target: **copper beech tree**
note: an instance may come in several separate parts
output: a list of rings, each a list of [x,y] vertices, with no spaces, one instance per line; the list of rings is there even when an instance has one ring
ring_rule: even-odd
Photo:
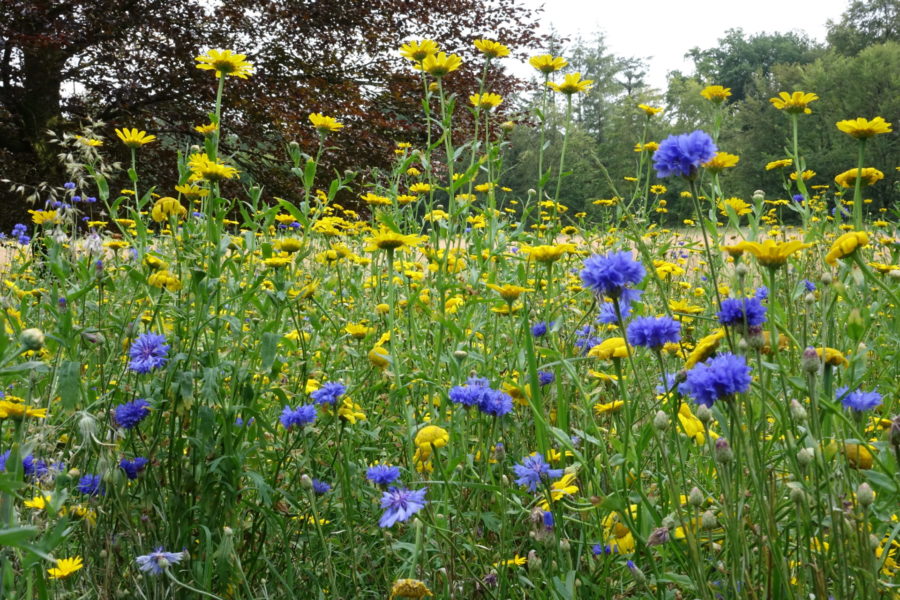
[[[397,140],[416,142],[423,126],[421,80],[396,50],[405,39],[424,38],[436,40],[443,50],[460,53],[467,62],[444,83],[452,93],[470,94],[481,63],[471,42],[487,36],[516,49],[537,48],[543,42],[535,32],[536,13],[507,0],[351,0],[347,2],[281,0],[212,2],[181,0],[0,0],[0,178],[8,181],[0,190],[1,228],[7,229],[26,210],[23,194],[9,191],[11,184],[62,186],[64,179],[57,156],[60,150],[49,142],[48,130],[74,132],[93,119],[105,123],[105,154],[124,159],[127,155],[111,134],[113,127],[139,127],[157,134],[163,142],[149,146],[141,152],[142,179],[172,184],[174,151],[202,141],[194,126],[205,122],[215,88],[209,74],[193,68],[195,56],[210,48],[229,48],[247,55],[255,70],[253,77],[227,85],[224,149],[235,154],[246,174],[265,184],[271,194],[290,196],[292,184],[283,172],[285,143],[295,141],[310,152],[317,142],[306,115],[318,111],[340,118],[347,126],[329,139],[327,170],[385,165]],[[489,84],[491,91],[509,95],[523,83],[497,70]]]

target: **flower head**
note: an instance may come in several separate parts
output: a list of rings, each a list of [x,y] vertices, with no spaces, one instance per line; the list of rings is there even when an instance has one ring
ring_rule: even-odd
[[[389,600],[396,598],[411,598],[417,600],[426,597],[430,597],[434,595],[424,582],[414,579],[399,579],[393,583]]]
[[[163,547],[159,546],[149,554],[136,557],[136,561],[141,571],[148,572],[154,575],[160,575],[169,567],[180,562],[184,556],[184,552],[173,553],[164,551]]]
[[[116,406],[114,410],[114,418],[117,425],[124,429],[129,430],[135,427],[145,418],[150,414],[150,403],[144,399],[138,399]]]
[[[594,255],[585,260],[583,268],[580,274],[584,286],[598,294],[615,298],[620,297],[627,286],[639,284],[645,276],[646,271],[641,263],[633,259],[631,253],[627,251],[622,251],[601,255]]]
[[[339,382],[327,382],[320,388],[312,392],[310,396],[316,404],[336,404],[340,397],[346,393],[346,386]]]
[[[687,373],[687,378],[679,387],[680,392],[692,397],[697,403],[711,407],[716,400],[725,399],[748,390],[751,382],[750,369],[743,356],[727,353],[723,353],[705,362],[697,365]]]
[[[130,148],[138,148],[144,145],[152,142],[156,140],[156,136],[152,135],[148,135],[146,131],[140,131],[135,128],[130,129],[126,128],[121,129],[115,129],[115,133],[124,144]]]
[[[756,258],[760,265],[770,267],[777,267],[786,263],[788,257],[795,252],[807,248],[812,247],[813,244],[806,243],[796,240],[788,242],[778,242],[768,239],[761,243],[755,242],[742,241],[731,247],[736,251],[747,252],[751,254]]]
[[[866,232],[857,231],[855,232],[848,232],[842,235],[835,240],[825,258],[826,263],[832,266],[836,265],[838,259],[849,257],[860,247],[866,246],[870,240]]]
[[[547,86],[557,92],[570,96],[579,93],[587,92],[593,84],[593,80],[582,80],[580,72],[566,74],[562,83],[548,82]]]
[[[441,78],[445,76],[449,73],[458,69],[462,63],[461,57],[455,54],[448,55],[444,51],[426,56],[421,63],[422,69],[437,78]]]
[[[840,186],[844,188],[850,188],[855,186],[858,176],[862,186],[867,186],[872,185],[884,178],[883,172],[874,168],[869,167],[861,169],[855,168],[846,171],[834,177],[834,181]]]
[[[70,558],[56,559],[56,568],[51,568],[47,571],[51,579],[63,579],[84,567],[82,557],[77,557]]]
[[[129,353],[131,360],[129,364],[129,368],[136,373],[145,374],[155,369],[161,368],[165,366],[168,360],[167,356],[170,346],[166,344],[166,340],[164,335],[159,335],[148,332],[140,335],[132,344]]]
[[[677,343],[681,338],[680,323],[667,316],[661,317],[640,317],[633,320],[628,326],[627,331],[628,342],[636,346],[645,346],[657,350],[661,348],[668,343]]]
[[[566,67],[568,64],[567,60],[561,57],[554,57],[549,54],[545,54],[532,57],[528,60],[530,65],[537,70],[546,75],[560,70]]]
[[[561,477],[563,473],[563,469],[551,469],[549,465],[545,462],[542,454],[537,453],[524,458],[521,464],[517,464],[513,466],[513,470],[518,477],[516,481],[517,484],[528,487],[531,492],[535,492],[541,483],[550,479]]]
[[[509,56],[510,52],[509,48],[504,45],[492,40],[484,39],[474,40],[474,45],[485,57],[492,58],[500,58]]]
[[[425,236],[409,234],[401,234],[383,226],[380,230],[371,237],[365,239],[366,245],[365,250],[368,252],[373,252],[379,249],[388,250],[394,250],[399,248],[419,245],[425,240]]]
[[[420,511],[428,502],[424,499],[428,489],[411,490],[404,488],[391,487],[382,495],[381,507],[385,510],[379,522],[379,527],[388,528],[399,522],[403,522],[407,520],[414,514]]]
[[[856,119],[837,121],[836,125],[839,130],[857,139],[866,139],[881,134],[890,133],[892,125],[880,116],[870,120],[860,117]]]
[[[403,44],[400,49],[401,56],[415,62],[421,62],[427,57],[438,53],[438,46],[436,42],[432,40],[413,40]]]
[[[803,113],[809,115],[812,111],[808,108],[808,104],[819,99],[817,95],[813,93],[805,93],[801,91],[794,91],[791,95],[786,92],[780,92],[778,97],[771,98],[770,101],[776,109],[784,111],[788,113],[795,114]]]
[[[713,158],[700,166],[704,167],[707,171],[714,173],[718,173],[727,168],[735,168],[741,158],[737,155],[724,152],[716,152]]]
[[[155,202],[151,212],[152,219],[156,222],[161,222],[167,220],[171,216],[178,218],[182,218],[186,215],[187,210],[177,199],[170,197],[162,197]]]
[[[336,132],[344,126],[334,118],[329,116],[326,116],[321,113],[313,113],[308,116],[310,121],[314,127],[319,133],[324,135],[330,133]]]
[[[732,95],[731,92],[731,88],[726,88],[720,85],[711,85],[704,88],[699,94],[708,100],[718,104],[723,102]]]
[[[210,159],[206,154],[197,154],[191,156],[188,161],[188,167],[192,172],[191,181],[202,180],[214,182],[234,178],[238,172],[236,168],[227,165],[219,161]]]
[[[726,326],[739,327],[747,326],[751,328],[760,326],[767,321],[766,313],[767,309],[757,296],[746,298],[729,298],[722,301],[721,308],[717,316],[721,324]]]
[[[84,494],[94,496],[101,495],[105,495],[105,489],[100,475],[90,474],[86,474],[80,478],[79,483],[77,487],[78,491]]]
[[[844,406],[855,411],[860,412],[873,409],[882,403],[882,395],[876,391],[866,392],[859,388],[853,391],[849,391],[848,387],[841,387],[836,390],[836,395]]]
[[[641,110],[649,117],[651,117],[664,111],[664,109],[660,107],[654,107],[644,104],[639,104],[638,107]]]
[[[292,409],[287,404],[283,410],[279,420],[284,427],[289,430],[294,427],[303,427],[313,423],[317,417],[315,406],[311,405],[299,405],[296,409]]]
[[[717,149],[711,137],[700,129],[691,133],[670,136],[661,142],[659,148],[653,155],[654,166],[660,178],[669,177],[673,175],[679,175],[690,178],[695,175],[699,166],[710,161],[715,158]]]
[[[499,106],[503,100],[499,94],[491,93],[476,94],[471,95],[469,99],[472,105],[478,108],[489,110]]]
[[[378,464],[367,469],[366,476],[367,479],[378,485],[386,486],[392,483],[400,477],[400,471],[399,467],[382,464]]]
[[[252,70],[253,65],[246,61],[246,55],[241,54],[237,54],[230,50],[211,49],[204,55],[197,56],[195,59],[199,64],[196,65],[198,69],[205,70],[214,70],[217,77],[222,77],[227,76],[245,79],[254,72]]]
[[[119,466],[125,473],[129,480],[136,480],[138,476],[148,464],[148,459],[143,457],[137,457],[132,460],[124,459],[120,461]]]

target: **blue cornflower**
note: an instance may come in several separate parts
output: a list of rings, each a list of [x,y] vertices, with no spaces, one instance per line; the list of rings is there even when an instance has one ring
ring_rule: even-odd
[[[542,337],[547,334],[548,330],[556,323],[554,322],[539,322],[532,326],[531,331],[532,336],[536,338]]]
[[[76,188],[76,184],[73,182],[65,182],[63,186],[65,190],[73,190]]]
[[[138,399],[127,403],[116,406],[114,410],[114,418],[119,427],[129,430],[135,427],[145,418],[150,414],[150,403],[144,399]]]
[[[4,472],[6,469],[6,465],[9,458],[11,451],[7,450],[0,454],[0,472]]]
[[[336,404],[340,397],[346,393],[346,386],[338,382],[329,382],[324,384],[321,388],[312,392],[311,397],[316,404],[327,404],[331,405]]]
[[[529,491],[534,492],[537,490],[537,486],[543,481],[551,478],[555,479],[561,477],[563,473],[563,469],[551,469],[549,465],[545,462],[542,454],[538,453],[523,458],[522,464],[517,464],[513,466],[513,470],[518,477],[515,483],[528,487]]]
[[[816,285],[811,281],[807,279],[803,279],[802,282],[805,288],[808,292],[812,292],[816,290]]]
[[[632,303],[638,300],[643,292],[643,290],[638,290],[630,288],[624,288],[619,298],[619,308],[623,319],[627,319],[631,314],[632,308]],[[597,321],[603,324],[614,325],[619,323],[615,312],[615,305],[611,302],[604,302],[600,307],[600,309]]]
[[[422,509],[428,502],[424,499],[428,488],[413,490],[405,488],[390,487],[387,491],[383,492],[381,503],[384,512],[379,521],[379,527],[388,528],[399,522],[403,522]]]
[[[553,528],[555,524],[555,520],[552,512],[548,511],[543,511],[543,521],[545,528],[549,529]]]
[[[765,323],[767,319],[766,314],[767,310],[758,297],[751,297],[747,298],[729,298],[722,301],[721,310],[716,314],[721,324],[727,326],[738,326],[757,327]]]
[[[84,494],[93,496],[100,495],[105,495],[105,489],[100,475],[86,474],[80,478],[77,488],[78,491]]]
[[[485,396],[491,391],[489,385],[488,379],[475,376],[471,376],[465,384],[453,387],[448,394],[451,401],[456,404],[461,404],[466,407],[477,406],[483,402]]]
[[[660,384],[656,386],[655,390],[657,394],[666,394],[671,390],[675,389],[677,374],[675,373],[667,373],[664,380],[660,376]]]
[[[497,417],[503,416],[512,411],[513,407],[512,397],[507,393],[497,390],[489,389],[489,393],[484,397],[478,407],[483,413]]]
[[[584,261],[584,266],[580,274],[584,286],[598,294],[614,298],[618,298],[629,284],[636,285],[644,278],[646,271],[641,263],[633,259],[631,253],[626,251],[622,251],[601,255],[593,255]]]
[[[753,296],[761,301],[768,299],[769,295],[769,290],[767,286],[761,286],[757,288]]]
[[[661,317],[640,317],[631,322],[627,329],[627,341],[636,346],[645,346],[657,350],[661,348],[668,343],[677,343],[681,338],[680,323],[667,316]]]
[[[176,564],[182,560],[184,556],[184,552],[173,553],[164,551],[161,545],[149,554],[136,557],[136,561],[141,571],[148,572],[154,575],[160,575],[171,565]]]
[[[166,340],[165,335],[159,335],[151,333],[144,333],[137,338],[133,343],[129,353],[131,360],[129,364],[129,368],[134,371],[141,374],[145,374],[155,369],[161,368],[165,366],[168,360],[167,356],[170,346],[165,344]]]
[[[709,161],[715,156],[717,149],[715,143],[708,134],[700,130],[688,134],[672,135],[662,141],[653,156],[654,165],[658,177],[663,178],[678,175],[690,178],[695,176],[700,165]]]
[[[540,385],[543,386],[549,385],[555,381],[555,374],[550,371],[539,371],[537,375],[538,375],[538,380]]]
[[[328,483],[317,479],[313,479],[312,484],[314,493],[318,495],[323,495],[327,493],[331,490],[331,485]]]
[[[288,430],[295,426],[302,427],[310,424],[314,422],[317,416],[315,406],[311,404],[307,405],[301,405],[294,409],[286,404],[280,417],[281,424]]]
[[[836,390],[836,395],[841,401],[844,406],[858,412],[874,409],[882,403],[882,395],[876,391],[866,392],[858,388],[851,393],[847,387],[841,387]]]
[[[801,194],[796,194],[792,196],[793,201],[798,203],[802,203],[805,199],[803,195]]]
[[[119,464],[120,468],[125,472],[128,479],[133,480],[137,479],[138,476],[148,464],[148,459],[143,457],[137,457],[130,461],[126,459],[122,459]]]
[[[730,397],[736,394],[745,392],[749,389],[751,381],[750,370],[744,357],[728,353],[723,353],[717,356],[697,365],[687,373],[686,380],[678,387],[681,393],[692,397],[696,403],[712,407],[715,401]]]
[[[35,458],[29,454],[23,458],[23,471],[25,476],[37,479],[43,478],[51,474],[51,469],[58,472],[64,470],[64,466],[61,462],[50,465],[43,460]]]
[[[399,467],[389,465],[379,464],[369,468],[366,473],[366,478],[376,484],[384,486],[392,483],[401,476]]]

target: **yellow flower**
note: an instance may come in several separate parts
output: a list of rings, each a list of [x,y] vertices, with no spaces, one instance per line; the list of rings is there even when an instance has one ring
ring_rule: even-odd
[[[99,139],[87,138],[76,134],[75,138],[78,142],[86,146],[91,147],[96,147],[103,146],[103,141]]]
[[[199,198],[207,196],[209,194],[209,190],[195,185],[185,184],[181,185],[176,185],[174,190],[189,199]]]
[[[146,254],[143,259],[143,263],[150,268],[154,270],[163,270],[167,268],[169,264],[164,261],[156,256],[151,254]]]
[[[361,340],[368,336],[369,334],[374,333],[375,329],[366,325],[363,323],[351,323],[344,328],[345,332],[355,339]]]
[[[560,70],[566,67],[568,64],[567,60],[561,57],[554,57],[548,54],[531,57],[528,62],[532,67],[546,75]]]
[[[494,284],[487,284],[488,288],[498,293],[506,302],[511,302],[519,298],[522,293],[531,292],[535,290],[515,285],[505,284],[501,286]]]
[[[444,51],[436,54],[432,54],[422,59],[421,68],[436,78],[441,78],[449,73],[458,69],[462,63],[461,57],[455,54],[447,55]]]
[[[728,209],[729,207],[735,212],[737,216],[743,216],[752,213],[752,206],[739,198],[733,197],[727,199],[723,199],[718,202],[718,207],[720,211],[724,216],[728,216]]]
[[[791,94],[784,92],[780,92],[778,97],[771,98],[770,101],[776,109],[784,111],[793,114],[804,113],[809,115],[812,111],[808,108],[808,104],[820,98],[814,93],[805,93],[801,91],[796,91]]]
[[[565,473],[561,479],[553,482],[550,489],[551,495],[551,501],[555,502],[566,496],[573,495],[579,491],[578,486],[574,484],[577,475],[573,473]],[[540,505],[546,511],[550,509],[549,504],[545,498]]]
[[[828,347],[822,347],[820,348],[816,348],[816,352],[820,360],[822,360],[825,364],[833,366],[842,366],[846,367],[849,366],[849,362],[846,358],[843,353],[836,349]]]
[[[262,262],[265,266],[276,269],[283,268],[289,266],[294,260],[290,257],[272,257],[264,259]]]
[[[472,94],[469,99],[472,105],[478,108],[489,110],[498,106],[502,103],[503,99],[500,95],[493,93],[485,93],[483,94]]]
[[[833,180],[842,187],[847,188],[855,187],[856,180],[860,169],[854,168],[837,175]],[[862,168],[862,173],[861,186],[872,185],[884,178],[884,174],[876,168]]]
[[[881,274],[888,274],[894,271],[900,271],[900,265],[893,265],[885,263],[871,262],[867,264]]]
[[[188,161],[188,166],[192,173],[191,179],[196,180],[203,180],[215,182],[224,179],[231,179],[237,175],[238,171],[233,167],[228,166],[222,163],[217,160],[213,161],[206,154],[193,154]]]
[[[663,279],[670,276],[679,276],[685,273],[684,269],[673,263],[661,260],[654,260],[653,262],[657,275]]]
[[[47,569],[51,579],[61,579],[69,576],[83,567],[82,557],[77,557],[71,558],[57,559],[55,568]]]
[[[731,88],[726,88],[720,85],[711,85],[704,88],[700,93],[706,99],[716,103],[721,103],[731,96]]]
[[[727,168],[733,168],[739,163],[740,156],[724,152],[716,152],[715,156],[708,162],[701,165],[709,171],[713,173],[718,173]]]
[[[246,61],[246,55],[234,53],[230,50],[211,49],[204,55],[197,56],[195,59],[198,63],[197,68],[203,70],[214,70],[217,77],[231,76],[246,79],[248,75],[252,75],[252,64]]]
[[[390,600],[397,598],[410,598],[418,600],[427,596],[433,596],[433,594],[424,582],[414,579],[399,579],[393,583],[391,591]]]
[[[135,128],[132,129],[124,128],[122,129],[115,129],[115,132],[118,137],[124,144],[130,148],[138,148],[143,145],[150,143],[156,140],[156,136],[152,135],[148,135],[146,131],[140,131]]]
[[[165,270],[160,270],[155,272],[148,277],[148,284],[153,287],[164,288],[171,292],[174,292],[182,289],[182,284],[176,276],[170,272]]]
[[[413,194],[421,194],[430,192],[432,188],[430,184],[423,182],[418,182],[411,185],[409,191]]]
[[[686,360],[684,366],[685,370],[689,370],[698,363],[701,362],[713,354],[718,347],[720,340],[725,337],[725,329],[719,328],[712,333],[699,340],[691,353]]]
[[[343,124],[342,124],[332,117],[326,116],[320,113],[313,113],[309,115],[309,120],[317,131],[321,134],[325,134],[338,131],[339,129],[343,128]]]
[[[837,128],[841,131],[857,139],[864,139],[872,137],[879,134],[890,133],[892,125],[879,116],[870,121],[861,117],[849,120],[843,120],[836,123]]]
[[[649,117],[651,117],[662,112],[663,112],[664,108],[658,107],[652,107],[648,105],[644,104],[639,104],[638,107],[640,109]]]
[[[356,424],[357,421],[366,420],[366,415],[363,413],[360,405],[354,402],[350,398],[344,397],[338,411],[338,417],[352,425]]]
[[[31,215],[34,225],[52,224],[58,222],[58,212],[55,210],[30,210],[27,212]]]
[[[527,562],[527,557],[520,556],[516,553],[513,558],[497,562],[493,564],[494,567],[507,566],[524,566]]]
[[[421,62],[426,58],[438,52],[438,46],[436,42],[427,39],[422,41],[413,40],[402,45],[400,49],[401,56],[410,60],[417,62]]]
[[[601,343],[591,348],[586,356],[596,358],[603,360],[608,359],[619,359],[628,357],[628,349],[624,338],[620,337],[612,337],[605,340]]]
[[[378,368],[384,369],[391,363],[391,358],[387,350],[381,346],[375,346],[369,351],[367,356],[369,361]]]
[[[617,400],[607,403],[600,403],[594,404],[594,409],[598,416],[599,415],[609,413],[616,412],[624,406],[624,401]]]
[[[784,265],[790,255],[799,250],[811,247],[814,244],[805,243],[795,240],[788,242],[778,242],[768,239],[762,243],[745,241],[740,242],[733,247],[752,254],[756,258],[760,265],[770,267],[776,267]]]
[[[488,58],[500,58],[508,56],[510,52],[509,48],[504,45],[492,40],[484,39],[474,40],[474,47]]]
[[[851,467],[856,469],[863,470],[871,469],[873,462],[872,448],[861,444],[851,443],[844,443],[843,453]]]
[[[765,169],[769,171],[779,168],[785,168],[791,166],[793,163],[792,159],[778,159],[780,160],[773,161],[766,164]]]
[[[529,259],[544,263],[551,263],[556,261],[561,258],[564,254],[572,252],[576,249],[573,244],[558,244],[556,245],[523,246],[520,251],[529,257]]]
[[[816,175],[816,172],[811,170],[805,170],[800,174],[801,178],[805,181],[810,179]],[[790,180],[797,181],[797,172],[792,172],[789,176]]]
[[[836,265],[837,259],[848,257],[860,247],[866,246],[869,241],[868,235],[864,232],[847,232],[835,240],[825,258],[826,263],[832,266]]]
[[[277,240],[274,244],[274,248],[280,252],[285,252],[291,254],[296,253],[304,247],[301,240],[294,238],[284,238]]]
[[[364,240],[367,244],[364,249],[368,252],[373,252],[380,249],[387,250],[394,250],[398,248],[416,246],[422,243],[426,239],[425,236],[410,234],[401,234],[382,226],[378,233]]]
[[[557,92],[567,95],[572,95],[577,93],[586,92],[594,84],[593,80],[582,80],[580,72],[566,74],[562,83],[558,84],[554,82],[547,82],[548,87]]]
[[[25,507],[34,509],[40,511],[45,509],[48,503],[51,499],[51,494],[45,492],[40,495],[35,497],[30,500],[25,500],[23,504]]]
[[[706,441],[704,425],[692,412],[689,406],[686,402],[682,402],[679,407],[678,419],[687,437],[693,440],[698,445],[702,446]],[[715,439],[719,436],[710,430],[709,434],[711,438]]]
[[[178,200],[172,197],[162,197],[155,202],[151,212],[152,219],[156,222],[160,222],[168,220],[169,216],[174,216],[182,219],[187,213],[186,208],[182,206]]]
[[[628,554],[634,552],[635,548],[635,541],[632,533],[628,527],[622,522],[624,518],[619,512],[613,512],[606,516],[602,523],[604,529],[605,545],[609,547],[611,551],[620,554]],[[629,510],[630,516],[634,519],[637,513],[637,509],[636,505],[630,505]]]
[[[22,402],[17,398],[13,396],[9,396],[4,400],[0,400],[0,420],[9,418],[15,420],[21,420],[26,417],[41,418],[46,418],[47,414],[47,408],[42,408],[38,409],[32,408]]]

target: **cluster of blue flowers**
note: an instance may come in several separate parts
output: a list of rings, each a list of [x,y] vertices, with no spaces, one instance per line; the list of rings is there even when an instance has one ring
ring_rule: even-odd
[[[128,430],[132,429],[150,414],[150,404],[147,400],[141,399],[137,399],[130,402],[116,406],[114,410],[114,419],[117,425],[122,428]]]
[[[762,303],[761,299],[757,294],[756,296],[745,298],[729,298],[722,301],[721,310],[716,314],[720,322],[723,326],[757,328],[767,321],[766,313],[767,309]]]
[[[717,148],[712,138],[700,129],[690,133],[670,136],[661,142],[653,157],[654,166],[658,177],[663,178],[673,176],[680,176],[691,178],[695,176],[699,167],[714,158]]]
[[[449,393],[449,397],[452,402],[467,407],[476,407],[483,413],[498,417],[512,412],[513,404],[511,396],[504,392],[491,388],[487,379],[473,376],[468,379],[466,384],[453,387]]]
[[[676,343],[681,340],[680,323],[667,316],[661,317],[640,317],[631,322],[627,329],[627,338],[629,343],[635,346],[644,346],[652,349],[658,350],[668,343]]]
[[[722,353],[717,356],[697,365],[687,373],[686,380],[679,387],[680,392],[693,398],[695,402],[711,408],[716,400],[732,398],[735,394],[746,392],[749,388],[751,383],[750,369],[743,356],[726,353]]]
[[[137,457],[132,460],[124,459],[120,461],[119,466],[125,473],[129,480],[133,480],[137,479],[138,475],[142,472],[149,462],[147,458],[141,457]]]
[[[280,416],[280,422],[285,428],[289,430],[294,427],[303,427],[312,424],[316,419],[317,415],[315,406],[311,404],[307,405],[300,405],[295,410],[286,404]]]
[[[622,295],[627,286],[640,284],[646,273],[645,269],[641,263],[633,259],[631,253],[626,251],[622,251],[601,255],[594,255],[585,260],[580,274],[584,286],[598,294],[612,298],[617,299]]]
[[[320,405],[324,404],[333,405],[337,403],[341,396],[343,396],[346,392],[346,386],[338,382],[329,382],[324,384],[321,388],[312,392],[311,397],[315,403]]]

